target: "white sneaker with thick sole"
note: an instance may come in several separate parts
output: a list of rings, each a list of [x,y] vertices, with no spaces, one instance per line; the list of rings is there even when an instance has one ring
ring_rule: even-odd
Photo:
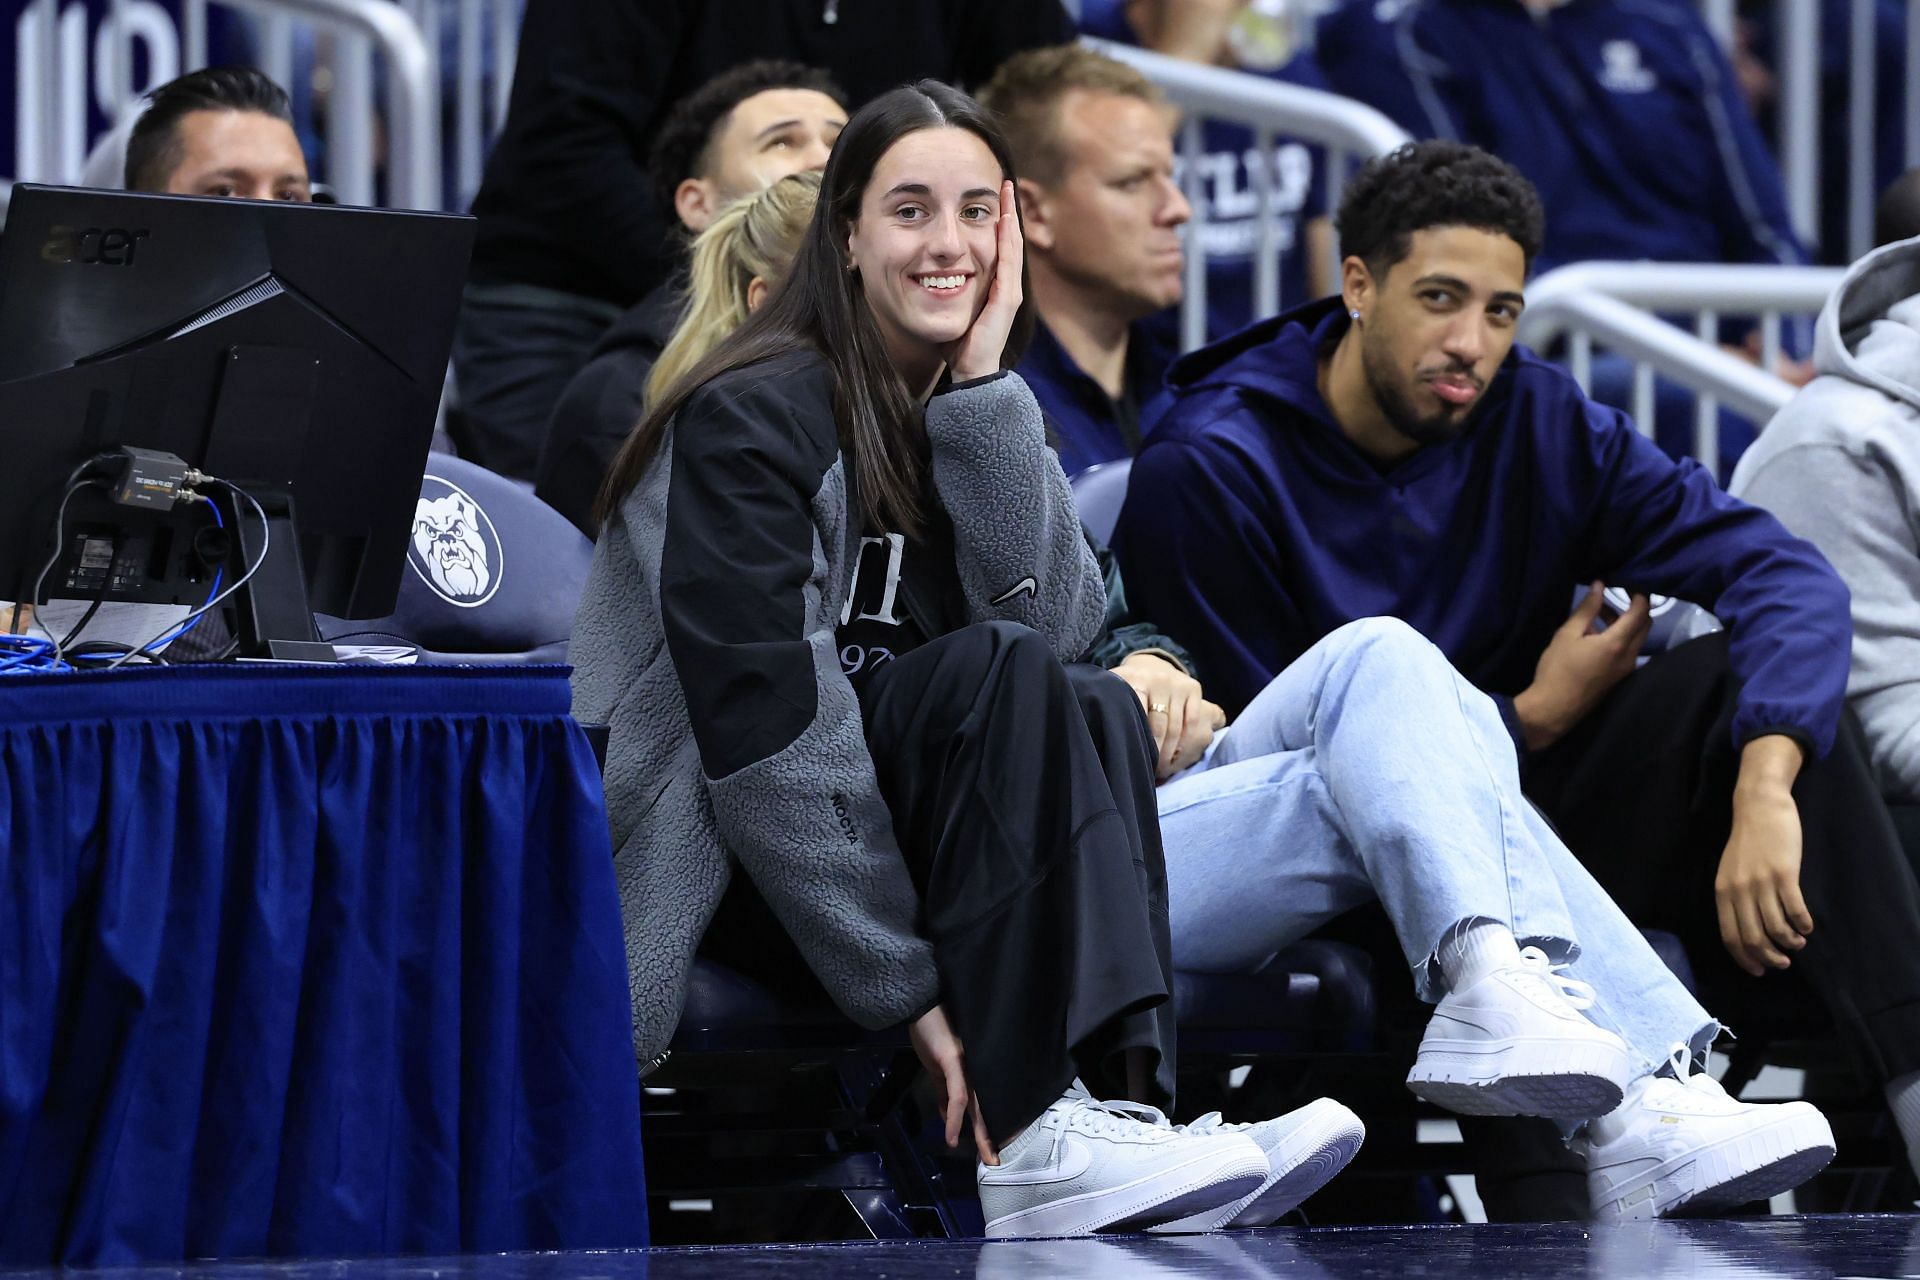
[[[1174,1129],[1159,1112],[1130,1103],[1103,1103],[1074,1087],[999,1152],[998,1166],[977,1165],[976,1178],[988,1237],[1088,1235],[1095,1232],[1137,1230],[1239,1202],[1267,1181],[1268,1158],[1250,1137],[1234,1132],[1189,1133]]]
[[[1544,952],[1530,946],[1520,951],[1520,963],[1491,971],[1461,990],[1447,993],[1434,1010],[1406,1084],[1415,1095],[1455,1113],[1478,1116],[1522,1115],[1576,1120],[1604,1115],[1618,1107],[1631,1072],[1629,1051],[1620,1037],[1583,1016],[1595,999],[1591,986],[1563,975]]]
[[[1711,1077],[1694,1072],[1687,1046],[1675,1045],[1672,1060],[1674,1076],[1649,1076],[1633,1082],[1620,1109],[1593,1121],[1569,1145],[1586,1159],[1595,1220],[1606,1221],[1708,1213],[1770,1198],[1798,1186],[1828,1164],[1836,1150],[1830,1125],[1819,1111],[1804,1100],[1773,1104],[1746,1103],[1732,1097]]]
[[[1284,1115],[1256,1123],[1226,1123],[1218,1113],[1210,1113],[1183,1127],[1187,1133],[1235,1132],[1247,1135],[1264,1151],[1268,1165],[1267,1177],[1259,1187],[1238,1202],[1153,1227],[1156,1233],[1205,1232],[1221,1228],[1266,1227],[1299,1205],[1346,1167],[1364,1142],[1365,1128],[1357,1114],[1333,1099],[1321,1098]]]

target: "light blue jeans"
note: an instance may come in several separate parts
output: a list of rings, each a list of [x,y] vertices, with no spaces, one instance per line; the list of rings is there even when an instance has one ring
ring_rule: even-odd
[[[1506,924],[1522,945],[1537,946],[1597,992],[1590,1016],[1625,1039],[1642,1074],[1662,1068],[1676,1042],[1704,1051],[1720,1029],[1523,796],[1512,742],[1492,700],[1461,678],[1439,650],[1402,621],[1377,618],[1352,623],[1328,635],[1273,680],[1194,765],[1158,788],[1176,966],[1198,972],[1245,972],[1349,908],[1378,898],[1393,923],[1422,999],[1436,1002],[1447,989],[1435,957],[1454,927],[1478,919]]]

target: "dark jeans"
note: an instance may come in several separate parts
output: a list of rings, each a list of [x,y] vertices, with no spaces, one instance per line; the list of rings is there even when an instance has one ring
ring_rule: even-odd
[[[1574,732],[1530,760],[1524,786],[1576,854],[1636,924],[1677,934],[1685,945],[1710,1010],[1734,1023],[1742,1005],[1761,1016],[1783,987],[1800,977],[1819,999],[1867,1071],[1879,1081],[1920,1069],[1920,890],[1874,781],[1853,715],[1844,715],[1835,746],[1826,759],[1805,764],[1793,789],[1804,833],[1800,885],[1816,927],[1788,973],[1752,978],[1739,970],[1721,944],[1713,883],[1731,827],[1731,798],[1740,760],[1730,732],[1736,691],[1723,632],[1690,642],[1652,660],[1620,685]]]
[[[1008,623],[967,626],[904,654],[873,673],[859,689],[869,747],[900,847],[923,898],[922,933],[932,942],[941,977],[941,998],[966,1051],[969,1077],[996,1142],[1025,1127],[1078,1077],[1098,1096],[1126,1095],[1125,1052],[1144,1049],[1154,1062],[1150,1102],[1170,1102],[1176,1066],[1171,954],[1164,867],[1154,798],[1153,753],[1138,698],[1118,679],[1093,667],[1062,667],[1038,633]],[[738,873],[701,950],[790,991],[803,963],[791,946],[767,947],[769,912]]]
[[[508,284],[469,284],[455,330],[452,357],[458,395],[458,412],[449,416],[448,430],[459,456],[506,477],[533,482],[553,407],[621,309],[611,303],[528,286]]]

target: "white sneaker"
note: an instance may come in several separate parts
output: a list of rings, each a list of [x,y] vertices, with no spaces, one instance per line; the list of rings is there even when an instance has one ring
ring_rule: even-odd
[[[1586,1159],[1595,1220],[1604,1221],[1705,1213],[1768,1198],[1794,1188],[1824,1167],[1835,1155],[1834,1137],[1824,1116],[1806,1101],[1759,1105],[1733,1099],[1712,1077],[1694,1072],[1688,1047],[1676,1044],[1672,1059],[1674,1077],[1649,1076],[1633,1082],[1619,1110],[1594,1120],[1569,1145]]]
[[[1251,1138],[1232,1132],[1187,1133],[1173,1128],[1157,1110],[1131,1104],[1095,1101],[1076,1085],[1001,1151],[999,1166],[976,1165],[976,1178],[988,1237],[1082,1235],[1100,1231],[1137,1230],[1238,1202],[1267,1181],[1268,1159]]]
[[[1450,992],[1436,1006],[1406,1085],[1419,1097],[1458,1114],[1494,1116],[1521,1115],[1577,1120],[1604,1115],[1618,1107],[1631,1072],[1629,1051],[1620,1037],[1582,1015],[1595,999],[1591,986],[1560,974],[1544,952],[1530,946],[1520,952],[1521,963],[1490,972],[1462,990]]]
[[[1246,1134],[1264,1151],[1268,1166],[1267,1176],[1260,1186],[1239,1201],[1151,1228],[1158,1233],[1204,1232],[1221,1228],[1266,1227],[1303,1202],[1345,1168],[1364,1143],[1365,1127],[1354,1112],[1331,1098],[1321,1098],[1282,1116],[1255,1123],[1226,1123],[1216,1111],[1182,1127],[1188,1133],[1232,1132]]]

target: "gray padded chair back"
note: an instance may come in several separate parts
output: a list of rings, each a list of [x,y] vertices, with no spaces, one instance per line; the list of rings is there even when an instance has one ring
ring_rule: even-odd
[[[1651,626],[1642,650],[1642,658],[1671,649],[1690,640],[1722,630],[1723,626],[1711,612],[1699,605],[1681,599],[1656,594],[1650,597]],[[1625,589],[1609,586],[1605,593],[1606,604],[1616,613],[1624,613],[1631,605],[1631,596]],[[1570,609],[1577,608],[1587,594],[1587,587],[1575,588]]]
[[[430,454],[416,510],[408,556],[393,614],[377,620],[346,620],[317,615],[322,638],[341,646],[411,646],[423,664],[564,663],[574,614],[592,557],[592,544],[570,522],[522,486],[450,454]]]
[[[1095,465],[1073,477],[1070,483],[1081,523],[1099,544],[1105,545],[1110,542],[1124,501],[1132,459],[1121,459]]]

